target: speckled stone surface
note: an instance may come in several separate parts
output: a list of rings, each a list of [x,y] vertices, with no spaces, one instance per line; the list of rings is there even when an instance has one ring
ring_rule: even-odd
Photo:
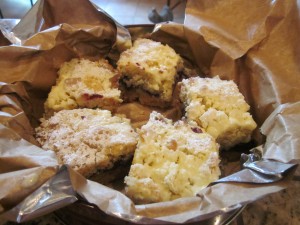
[[[243,217],[244,224],[251,225],[300,225],[300,181],[293,181],[290,186],[290,187],[282,191],[268,196],[255,202],[248,205],[242,213]]]

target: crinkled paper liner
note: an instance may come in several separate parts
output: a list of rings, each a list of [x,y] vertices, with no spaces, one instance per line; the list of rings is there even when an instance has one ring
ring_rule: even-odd
[[[135,205],[121,192],[84,178],[66,166],[59,166],[54,153],[40,149],[34,137],[34,129],[43,113],[43,104],[51,87],[55,82],[59,65],[75,57],[87,57],[92,59],[103,57],[117,58],[119,53],[131,45],[131,38],[149,31],[149,27],[139,26],[128,30],[112,20],[103,10],[87,1],[81,0],[42,0],[37,2],[25,17],[11,30],[8,24],[1,21],[0,50],[0,124],[0,221],[27,221],[74,203],[80,198],[99,207],[106,214],[129,222],[143,224],[184,223],[201,221],[233,211],[268,194],[274,193],[286,188],[292,174],[291,170],[300,159],[300,129],[297,125],[300,120],[299,63],[300,48],[298,44],[299,18],[297,0],[277,1],[243,1],[239,0],[201,1],[191,0],[187,2],[186,15],[184,24],[168,23],[157,24],[146,36],[169,45],[182,55],[188,65],[195,68],[199,75],[210,77],[218,75],[223,79],[231,79],[235,81],[251,107],[251,112],[259,127],[253,138],[263,156],[252,161],[250,156],[244,164],[245,169],[236,168],[232,171],[225,167],[225,176],[217,182],[200,191],[196,197],[183,198],[168,202],[142,205]],[[133,116],[137,123],[147,119],[149,113],[146,109],[141,121]],[[122,106],[129,109],[141,106]],[[170,116],[175,113],[170,110]]]

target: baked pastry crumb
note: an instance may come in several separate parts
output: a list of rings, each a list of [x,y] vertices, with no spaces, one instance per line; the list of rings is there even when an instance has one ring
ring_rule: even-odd
[[[97,108],[110,109],[112,106],[117,105],[122,102],[121,97],[121,92],[118,88],[119,73],[104,58],[97,61],[93,61],[86,59],[80,59],[76,58],[64,63],[63,63],[58,73],[58,77],[56,83],[52,88],[45,103],[45,112],[58,111],[63,109],[88,108]]]
[[[120,57],[117,63],[117,67],[121,74],[121,79],[127,88],[136,91],[136,98],[145,105],[163,107],[167,106],[172,100],[172,96],[175,83],[178,77],[178,73],[184,69],[182,58],[169,46],[149,39],[141,38],[134,41],[133,47],[121,53]]]
[[[186,121],[180,120],[174,123],[155,111],[151,113],[149,121],[138,131],[139,135],[139,139],[129,174],[125,178],[126,187],[124,192],[137,203],[146,203],[167,201],[182,197],[195,196],[197,192],[205,187],[210,183],[218,179],[220,174],[219,163],[219,146],[211,136],[203,131],[194,122],[188,123]]]
[[[251,139],[251,134],[257,125],[248,111],[250,107],[246,102],[243,95],[240,93],[238,88],[234,81],[222,80],[217,76],[213,78],[205,78],[195,77],[187,79],[183,79],[181,83],[180,96],[181,101],[184,103],[185,107],[186,116],[189,121],[194,121],[207,132],[214,137],[223,149],[228,149],[240,143],[248,143]]]
[[[119,160],[125,160],[132,157],[137,143],[137,134],[132,127],[128,119],[112,116],[110,111],[98,109],[75,109],[71,110],[61,110],[48,119],[41,119],[41,124],[36,129],[36,139],[41,145],[43,149],[49,149],[55,152],[61,164],[67,164],[87,178],[98,170],[102,170],[112,168],[115,162]]]

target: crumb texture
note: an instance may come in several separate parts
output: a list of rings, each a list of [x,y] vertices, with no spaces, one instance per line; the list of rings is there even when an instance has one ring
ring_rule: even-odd
[[[52,88],[45,103],[45,111],[58,111],[63,109],[88,108],[94,108],[96,107],[105,109],[122,102],[120,97],[121,93],[118,87],[119,74],[106,60],[102,59],[94,62],[87,59],[79,59],[75,58],[70,61],[63,64],[58,72],[58,77],[56,83]]]
[[[49,149],[55,152],[61,164],[67,164],[83,175],[87,177],[99,170],[108,169],[112,167],[116,161],[127,158],[133,155],[137,142],[137,134],[131,126],[128,119],[112,116],[110,111],[106,110],[80,109],[75,109],[71,110],[61,110],[48,119],[41,119],[41,124],[36,129],[36,137],[43,149]]]
[[[128,88],[133,87],[138,88],[157,97],[162,101],[169,102],[172,100],[172,95],[178,72],[183,70],[183,60],[171,47],[149,39],[141,39],[143,38],[135,40],[133,47],[123,52],[120,56],[120,58],[117,63],[118,68],[121,73],[122,78],[121,78]],[[146,100],[143,104],[147,104]]]
[[[129,174],[125,179],[126,187],[126,194],[132,198],[136,203],[146,203],[166,201],[182,197],[193,196],[200,190],[213,181],[217,180],[220,174],[219,163],[219,153],[218,155],[219,146],[211,135],[204,132],[194,123],[189,123],[181,120],[174,123],[155,111],[151,113],[149,121],[139,131],[139,138],[137,147]]]
[[[243,95],[239,91],[237,85],[232,81],[222,80],[217,76],[213,78],[205,78],[195,77],[182,80],[180,94],[180,100],[184,103],[185,107],[186,116],[189,121],[194,121],[207,132],[213,136],[221,146],[221,148],[228,149],[240,143],[246,143],[250,141],[253,130],[255,129],[257,125],[248,111],[250,107],[246,102]]]

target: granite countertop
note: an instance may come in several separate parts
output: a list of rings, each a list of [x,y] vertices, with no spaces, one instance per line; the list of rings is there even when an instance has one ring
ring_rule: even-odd
[[[296,225],[300,224],[300,180],[293,180],[288,188],[279,192],[265,197],[255,202],[248,205],[242,213],[243,224],[241,221],[233,221],[235,222],[229,225],[243,225],[241,224],[250,225]],[[294,178],[297,179],[297,177]]]

